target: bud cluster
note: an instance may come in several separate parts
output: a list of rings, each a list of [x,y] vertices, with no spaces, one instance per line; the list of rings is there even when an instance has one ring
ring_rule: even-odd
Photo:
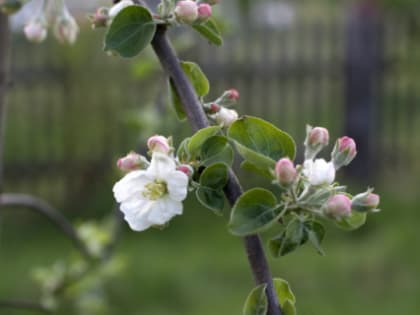
[[[204,1],[200,3],[192,0],[182,0],[178,1],[174,10],[174,14],[176,19],[179,23],[190,24],[199,23],[203,23],[207,21],[212,15],[212,5],[218,4],[218,1]]]
[[[69,44],[74,44],[75,41],[79,32],[79,28],[76,21],[67,8],[63,1],[59,1],[57,7],[53,1],[54,0],[47,0],[43,2],[42,7],[38,8],[38,13],[34,14],[27,24],[25,25],[24,30],[25,35],[28,40],[37,43],[43,42],[47,37],[49,25],[52,27],[54,35],[59,42]]]
[[[209,103],[204,103],[203,107],[209,119],[216,124],[227,128],[234,122],[238,119],[239,116],[236,110],[230,108],[236,104],[240,97],[239,92],[235,89],[231,89],[226,91],[218,98],[214,101]]]

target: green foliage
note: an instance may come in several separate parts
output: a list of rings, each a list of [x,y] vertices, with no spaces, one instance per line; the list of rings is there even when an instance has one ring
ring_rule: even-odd
[[[220,47],[223,43],[223,39],[222,39],[220,31],[217,25],[217,24],[213,18],[210,18],[209,20],[204,23],[193,25],[193,29],[194,29],[204,37],[210,41],[208,42],[210,42]]]
[[[340,220],[335,223],[341,228],[345,230],[353,230],[357,229],[366,223],[367,213],[357,212],[359,211],[352,211],[351,215]]]
[[[265,292],[267,286],[266,284],[262,284],[253,289],[248,296],[245,303],[243,310],[243,315],[266,315],[267,313],[268,308],[268,304]]]
[[[273,281],[274,288],[280,304],[284,315],[296,315],[296,311],[295,306],[296,300],[295,296],[292,291],[289,284],[286,280],[279,278],[274,278]]]
[[[221,135],[217,135],[209,138],[205,141],[201,147],[200,164],[204,166],[208,166],[212,164],[221,162],[227,164],[225,165],[231,166],[233,162],[234,154],[233,150],[226,137]]]
[[[321,255],[325,255],[321,247],[321,243],[325,234],[325,230],[322,224],[316,221],[297,218],[293,218],[287,225],[284,231],[278,236],[269,241],[269,247],[271,252],[274,257],[278,257],[286,255],[292,252],[309,240],[316,249]]]
[[[229,225],[229,229],[232,234],[241,236],[254,234],[266,229],[274,223],[278,221],[282,213],[283,208],[277,204],[277,199],[273,193],[265,189],[259,188],[256,188],[249,190],[242,194],[237,201],[232,210]]]
[[[223,163],[217,163],[210,166],[206,167],[200,177],[200,185],[196,192],[196,196],[200,203],[211,210],[213,210],[216,214],[220,214],[224,207],[225,199],[223,189],[227,183],[228,177],[228,170],[227,166]]]
[[[181,66],[189,80],[192,84],[198,96],[202,97],[208,94],[210,87],[209,81],[201,69],[196,63],[190,62],[181,62]],[[178,117],[178,119],[183,120],[187,117],[182,103],[179,95],[175,87],[173,80],[170,77],[168,85],[169,89],[168,90],[170,103],[174,109]]]
[[[211,137],[215,135],[220,132],[221,128],[222,127],[216,126],[212,126],[205,128],[201,129],[194,134],[190,139],[188,143],[188,150],[191,156],[193,156],[193,157],[198,155],[204,143]]]
[[[134,57],[149,45],[156,31],[156,25],[153,20],[152,16],[148,10],[140,6],[129,6],[122,10],[113,20],[109,28],[105,38],[105,45],[104,50],[116,53],[123,57]]]
[[[251,169],[265,176],[268,176],[270,170],[274,168],[276,161],[283,157],[288,157],[293,160],[295,156],[295,145],[294,141],[289,135],[268,122],[256,117],[246,116],[235,121],[228,130],[228,137],[235,141],[236,146],[239,152],[248,163],[245,165],[247,169]]]

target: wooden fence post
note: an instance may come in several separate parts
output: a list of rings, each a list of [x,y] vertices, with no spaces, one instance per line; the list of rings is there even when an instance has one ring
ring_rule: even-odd
[[[375,173],[376,162],[379,157],[375,154],[377,150],[375,138],[377,126],[376,119],[377,115],[381,72],[383,64],[383,27],[379,10],[374,0],[364,0],[353,6],[349,13],[346,26],[345,80],[345,133],[356,140],[358,147],[358,156],[348,168],[348,174],[353,177],[359,179],[363,182]]]

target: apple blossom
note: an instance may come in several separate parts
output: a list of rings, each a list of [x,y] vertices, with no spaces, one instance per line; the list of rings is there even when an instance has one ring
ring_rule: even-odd
[[[97,9],[95,13],[90,15],[89,17],[92,24],[92,28],[106,27],[109,17],[108,12],[109,12],[108,8],[104,7],[101,7]]]
[[[334,166],[332,162],[328,162],[323,159],[317,159],[315,160],[305,160],[303,167],[303,173],[307,178],[310,184],[314,186],[325,185],[332,184],[335,178],[335,170]]]
[[[345,137],[339,138],[336,142],[335,146],[331,155],[335,168],[338,169],[349,164],[355,157],[357,153],[355,141],[351,138],[346,136]]]
[[[28,40],[36,43],[40,43],[46,39],[47,35],[47,23],[46,19],[42,16],[39,16],[29,21],[24,28],[24,32],[26,37]]]
[[[212,8],[209,4],[205,3],[202,3],[198,5],[198,18],[200,22],[204,22],[206,21],[211,17],[212,13]]]
[[[324,210],[326,214],[335,218],[338,219],[349,216],[351,215],[352,203],[350,199],[350,198],[343,194],[336,194],[328,199]]]
[[[176,5],[174,12],[177,19],[180,22],[188,24],[191,24],[196,21],[199,15],[197,3],[195,1],[187,0],[182,0],[184,1],[179,1]]]
[[[229,109],[225,107],[221,107],[219,111],[215,114],[210,117],[215,120],[216,123],[223,126],[224,127],[228,127],[234,122],[238,119],[238,114],[235,110]]]
[[[169,139],[163,136],[157,135],[150,137],[147,142],[148,149],[152,152],[160,152],[165,154],[169,154],[172,150]]]
[[[322,127],[315,127],[307,126],[306,134],[306,138],[304,143],[305,147],[305,159],[313,159],[324,147],[328,145],[329,141],[329,133],[327,129]]]
[[[227,95],[229,99],[235,101],[239,100],[240,96],[239,92],[237,92],[239,91],[235,89],[231,89],[227,91],[228,95]]]
[[[120,209],[124,214],[125,219],[133,230],[138,231],[142,231],[152,226],[161,226],[167,223],[173,216],[182,214],[183,209],[182,202],[187,197],[188,187],[188,176],[181,171],[176,170],[176,164],[173,158],[159,152],[153,153],[150,166],[145,170],[137,170],[130,172],[113,186],[113,191],[115,199],[120,203]]]
[[[124,157],[120,158],[117,162],[117,167],[121,170],[126,172],[138,169],[144,169],[148,167],[149,166],[149,162],[147,161],[145,157],[135,152],[132,151],[129,153]]]
[[[61,43],[74,44],[75,41],[79,32],[79,28],[74,18],[70,13],[67,8],[68,7],[63,6],[60,14],[56,18],[54,26],[54,35]]]
[[[290,186],[295,180],[296,179],[297,173],[296,169],[292,161],[288,158],[281,158],[276,164],[275,168],[275,172],[277,179],[281,186],[286,187]]]
[[[380,201],[380,196],[376,194],[372,193],[372,189],[368,189],[366,192],[356,195],[352,198],[352,209],[363,212],[370,211],[375,211],[379,205]]]

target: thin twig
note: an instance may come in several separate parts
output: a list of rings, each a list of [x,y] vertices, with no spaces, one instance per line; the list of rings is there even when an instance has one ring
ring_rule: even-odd
[[[42,199],[29,195],[25,194],[9,193],[0,194],[0,210],[4,207],[8,206],[21,207],[25,207],[34,210],[39,213],[46,217],[59,228],[62,232],[70,238],[74,245],[87,260],[93,259],[91,255],[86,247],[85,243],[82,241],[71,223],[59,211],[55,209]]]
[[[0,309],[3,308],[23,309],[29,311],[33,311],[40,312],[38,311],[50,313],[52,311],[41,304],[37,302],[30,301],[24,300],[0,300]]]
[[[153,40],[152,45],[155,52],[158,57],[163,68],[167,74],[173,81],[177,92],[183,105],[193,130],[197,130],[210,126],[197,96],[190,82],[181,67],[178,58],[171,45],[166,35],[166,26],[159,25]],[[245,247],[247,252],[248,259],[254,276],[255,282],[258,284],[266,283],[267,285],[266,293],[268,302],[268,315],[281,315],[282,313],[273,285],[271,275],[259,236],[253,235],[244,238]],[[242,193],[242,189],[236,176],[232,170],[229,171],[229,179],[225,189],[225,194],[231,205],[234,205],[236,201]]]

